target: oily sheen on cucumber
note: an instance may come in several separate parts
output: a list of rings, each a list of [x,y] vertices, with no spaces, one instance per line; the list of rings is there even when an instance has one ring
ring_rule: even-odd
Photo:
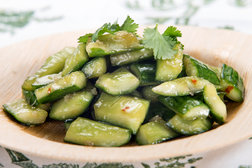
[[[231,67],[226,65],[227,64],[223,64],[221,74],[221,82],[222,90],[226,92],[226,96],[230,99],[237,102],[242,102],[244,99],[245,87],[244,89],[243,81],[238,72]]]
[[[85,118],[80,117],[75,120],[75,121],[71,123],[66,133],[64,140],[68,142],[78,144],[90,146],[98,146],[111,147],[115,147],[123,145],[129,142],[130,138],[131,138],[131,134],[129,130],[115,126],[114,126],[99,122],[90,120]]]
[[[159,101],[165,105],[167,107],[175,112],[179,115],[184,119],[189,120],[194,120],[197,118],[207,118],[209,114],[210,110],[209,110],[208,106],[201,101],[188,96],[184,96],[168,97],[164,97],[160,96],[159,99]]]
[[[48,114],[47,111],[44,110],[30,105],[23,99],[19,99],[11,103],[8,103],[3,105],[4,111],[8,112],[8,113],[12,116],[18,121],[26,125],[35,125],[44,123],[46,119]]]
[[[59,99],[70,93],[80,90],[86,86],[86,79],[84,73],[80,71],[77,71],[70,74],[65,76],[66,77],[61,78],[46,86],[35,90],[35,95],[37,99],[38,103],[46,103],[54,101]]]
[[[220,83],[220,81],[216,73],[213,71],[206,65],[198,60],[195,59],[188,55],[184,55],[183,62],[185,67],[186,73],[189,76],[197,76],[207,80],[212,83],[216,85],[219,85]]]
[[[143,48],[143,47],[137,37],[132,33],[131,33],[124,31],[119,31],[113,34],[106,34],[99,37],[95,42],[90,39],[87,43],[86,50],[89,56],[92,57],[106,56],[107,55],[116,54],[129,51],[135,50]]]
[[[178,134],[172,130],[172,129],[167,126],[165,121],[161,118],[158,116],[156,116],[149,122],[141,126],[136,136],[136,142],[141,145],[156,144],[178,136]]]
[[[123,68],[122,68],[117,70],[112,73],[107,73],[99,77],[95,85],[102,90],[107,93],[113,95],[127,94],[132,92],[139,86],[140,82],[137,77],[136,77],[130,72],[127,69]]]
[[[135,97],[125,96],[114,96],[104,93],[102,93],[98,101],[94,104],[95,116],[97,120],[106,122],[122,127],[126,128],[131,130],[133,134],[137,134],[136,133],[140,126],[143,122],[147,113],[149,106],[149,101]]]
[[[49,117],[56,120],[63,120],[72,119],[77,117],[86,111],[89,106],[93,98],[93,96],[91,92],[85,90],[83,91],[78,92],[71,94],[69,94],[65,96],[64,97],[53,104],[50,112]]]
[[[165,82],[153,88],[152,91],[157,94],[164,96],[181,96],[192,95],[199,92],[202,92],[205,85],[209,84],[210,82],[202,78],[200,78],[195,76],[191,76],[189,77],[184,77],[176,79],[171,81]]]
[[[73,53],[75,49],[74,47],[66,47],[53,55],[47,58],[45,62],[39,70],[33,75],[27,78],[24,82],[22,86],[23,89],[26,90],[33,90],[37,89],[32,86],[32,85],[38,77],[42,77],[43,76],[57,73],[61,72],[64,67],[66,59],[73,54]]]

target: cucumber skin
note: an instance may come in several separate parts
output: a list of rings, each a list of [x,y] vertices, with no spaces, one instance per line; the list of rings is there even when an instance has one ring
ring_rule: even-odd
[[[51,74],[58,73],[64,68],[65,62],[68,56],[72,54],[74,50],[74,47],[67,47],[47,58],[45,62],[37,72],[33,75],[27,78],[24,82],[22,86],[23,89],[31,91],[33,91],[37,88],[35,88],[31,85],[35,82],[36,78]]]
[[[64,76],[70,73],[78,70],[81,69],[81,68],[88,60],[89,59],[87,54],[86,51],[86,45],[82,43],[80,44],[79,44],[77,48],[75,50],[73,54],[74,55],[72,55],[66,59],[65,65],[63,70],[62,71],[62,76]]]
[[[31,110],[38,110],[42,113],[45,113],[41,115],[45,116],[44,117],[39,123],[38,121],[36,122],[26,121],[22,119],[17,116],[16,115],[12,108],[11,108],[9,104],[4,104],[3,106],[3,110],[12,116],[14,119],[22,124],[27,125],[25,126],[36,125],[42,124],[44,123],[46,119],[48,114],[47,111],[34,107],[31,106],[31,108],[30,106]],[[30,105],[23,99],[19,99],[19,100],[16,101],[21,101],[23,100],[23,103],[27,103],[27,107],[28,106]],[[23,106],[22,104],[22,109],[20,110],[23,110]]]
[[[189,76],[195,76],[200,77],[207,80],[212,83],[216,85],[219,85],[220,83],[220,81],[216,73],[210,69],[209,70],[208,66],[197,60],[188,55],[184,55],[183,62],[185,67],[186,73]],[[191,70],[192,66],[195,68],[196,72],[195,72]]]
[[[221,90],[226,92],[227,93],[226,96],[230,99],[237,102],[242,102],[244,99],[245,90],[242,78],[239,76],[238,72],[231,67],[226,65],[227,64],[223,64],[221,75],[221,86],[222,86]],[[229,91],[227,91],[228,87],[233,87],[233,89]],[[234,95],[235,94],[237,95]]]
[[[133,134],[136,134],[140,126],[143,122],[146,116],[149,106],[149,101],[135,97],[123,96],[114,96],[104,93],[102,93],[99,99],[94,105],[95,116],[96,120],[107,122],[112,124],[115,125],[131,130]],[[129,107],[130,111],[127,111]]]
[[[131,133],[129,130],[122,128],[110,125],[109,125],[95,121],[90,120],[85,118],[79,117],[74,121],[72,122],[67,130],[66,137],[65,135],[64,141],[68,142],[82,145],[95,146],[114,147],[118,147],[128,143],[130,141],[131,137]],[[104,131],[104,129],[112,129],[117,130],[113,132],[119,132],[117,131],[124,132],[126,133],[124,134],[128,134],[127,139],[124,140],[124,142],[119,143],[111,145],[106,144],[102,144],[105,142],[97,142],[90,142],[90,140],[86,142],[83,142],[86,140],[83,140],[80,142],[75,141],[75,137],[73,140],[73,134],[71,137],[71,132],[77,124],[75,123],[79,123],[78,129],[80,129],[77,131],[81,131],[82,128],[81,127],[82,124],[79,122],[83,122],[83,121],[87,122],[84,124],[88,125],[89,123],[89,129],[94,126],[97,125],[96,130],[98,127],[98,129],[102,127],[101,131],[102,131],[103,135],[104,133],[108,133],[109,134],[103,136],[109,136],[113,137],[114,140],[115,138],[116,137],[110,134],[112,133],[108,131],[111,131],[109,130]],[[81,135],[84,136],[81,134],[77,133],[77,135]],[[97,137],[98,136],[100,135],[96,133]],[[89,136],[88,139],[90,136],[89,134]],[[82,138],[77,138],[80,139]]]
[[[32,106],[37,106],[39,104],[36,97],[34,93],[34,91],[29,91],[22,89],[22,92],[25,99],[27,103],[31,105]]]
[[[176,132],[183,135],[193,135],[202,133],[207,131],[211,129],[212,125],[212,121],[208,118],[204,119],[199,118],[195,120],[189,121],[191,120],[185,120],[181,117],[178,115],[176,115],[166,124]],[[180,122],[179,125],[184,124],[185,127],[181,129],[177,127],[179,126],[178,125],[174,125],[176,124],[176,122]],[[202,129],[198,127],[197,126],[198,124],[200,124],[200,126],[205,127]],[[173,123],[175,122],[175,124]],[[196,124],[196,127],[195,125]]]
[[[55,81],[56,80],[61,78],[62,77],[61,72],[57,74],[54,74],[47,75],[40,77],[36,78],[36,79],[32,85],[33,88],[36,89],[40,88],[49,84]],[[48,81],[44,82],[38,81],[41,80],[43,81],[44,78],[48,78],[46,80]]]
[[[208,107],[201,101],[188,96],[178,97],[167,97],[159,96],[158,98],[160,102],[168,108],[172,110],[182,117],[184,119],[193,120],[197,118],[204,118],[208,117],[209,111]],[[193,109],[198,107],[202,107],[201,110],[204,106],[206,110],[207,109],[208,109],[208,113],[200,113],[199,112],[200,116],[196,116],[194,115],[192,116],[188,116],[188,113]]]
[[[96,78],[106,73],[107,69],[106,60],[106,58],[102,57],[97,57],[99,58],[95,58],[86,63],[82,69],[82,71],[85,75],[86,77],[90,79],[91,78]],[[90,69],[95,69],[96,71],[96,72],[94,71],[90,72]],[[93,67],[96,66],[95,68]]]
[[[153,57],[153,51],[150,49],[143,48],[143,49],[138,50],[124,53],[111,55],[110,57],[110,61],[112,66],[120,66],[128,64],[145,60],[152,59]]]
[[[157,144],[170,139],[174,138],[179,135],[178,134],[168,127],[165,122],[161,118],[161,121],[151,121],[145,124],[140,127],[138,132],[136,136],[136,142],[140,145]],[[162,135],[157,135],[157,133],[159,133]],[[149,140],[148,138],[149,136]],[[151,139],[153,140],[150,140]]]
[[[178,76],[182,71],[183,67],[183,49],[182,51],[181,45],[176,45],[175,48],[176,51],[177,49],[177,52],[174,57],[175,58],[163,60],[157,60],[156,72],[156,76],[155,79],[158,81],[163,81],[161,82],[168,81],[169,81],[177,78]]]
[[[49,115],[50,118],[57,120],[62,120],[62,121],[70,119],[76,118],[80,115],[84,113],[88,108],[93,98],[93,94],[87,91],[80,91],[82,92],[75,93],[68,95],[67,95],[63,98],[59,100],[52,105],[51,111]],[[75,109],[72,109],[67,106],[70,106],[75,103]],[[66,109],[70,110],[63,114],[61,112],[65,110],[67,110]],[[75,115],[73,114],[74,112],[75,114]],[[78,109],[76,109],[77,108],[78,106]],[[76,102],[73,102],[74,101]],[[79,112],[76,112],[77,111]]]
[[[204,99],[207,105],[209,106],[210,110],[211,113],[214,120],[215,121],[219,124],[224,124],[222,123],[226,122],[227,114],[226,106],[219,96],[218,95],[216,90],[214,86],[212,85],[208,85],[204,87],[203,93]],[[218,105],[219,104],[221,103],[222,107],[221,112],[215,110],[220,110],[215,108],[220,107],[219,105],[217,107],[217,103],[216,101],[218,101]],[[211,93],[211,95],[209,95],[209,89],[215,89],[215,92]],[[215,101],[213,105],[211,101],[211,100],[212,99]],[[224,114],[222,113],[223,111],[224,113]],[[211,87],[213,88],[208,88]],[[221,113],[223,114],[220,114]]]
[[[100,76],[96,82],[95,86],[100,89],[107,93],[115,96],[125,94],[129,94],[133,92],[139,86],[140,82],[137,77],[135,77],[132,73],[127,70],[123,68],[117,70],[112,73],[107,73]],[[114,80],[114,76],[118,76],[117,77],[120,75],[124,75],[123,76],[127,75],[127,76],[131,75],[131,80],[130,78],[131,82],[127,84],[131,85],[127,88],[119,89],[121,87],[117,82],[119,82]],[[105,81],[110,78],[111,80],[109,81],[113,81],[117,84],[113,84],[116,85],[112,88],[110,87],[106,87],[107,84],[104,84],[104,80]],[[118,78],[122,79],[121,77]],[[113,90],[116,89],[117,89],[119,90]],[[124,83],[125,84],[126,80]],[[122,85],[122,83],[120,84]],[[135,81],[132,81],[133,80]]]
[[[90,38],[88,42],[87,43],[86,48],[87,54],[88,52],[89,57],[99,57],[108,55],[121,53],[123,52],[135,50],[143,48],[143,47],[140,43],[140,42],[134,34],[124,31],[120,31],[113,34],[107,34],[100,36],[96,42],[92,42]]]
[[[198,77],[192,76],[188,77],[184,77],[176,79],[171,81],[165,82],[159,85],[154,87],[152,90],[154,93],[164,96],[180,96],[193,95],[193,94],[201,92],[206,84],[211,84],[210,82],[204,79]]]
[[[57,82],[63,80],[66,76],[44,87],[40,88],[36,90],[35,91],[35,95],[37,98],[38,103],[42,104],[45,103],[51,102],[59,99],[70,93],[80,90],[84,87],[86,86],[86,79],[84,73],[83,73],[80,71],[75,71],[77,72],[73,72],[73,73],[77,73],[82,74],[84,83],[83,83],[81,87],[77,86],[78,85],[73,84],[67,87],[61,89],[57,89],[51,92],[52,93],[47,93],[47,95],[38,98],[38,96],[39,92],[43,92],[43,90],[47,90],[45,91],[48,92],[48,89],[53,88],[54,83],[55,84],[57,85]],[[70,76],[72,74],[71,72],[71,74],[68,75]]]
[[[130,70],[134,73],[133,74],[137,76],[137,77],[140,81],[140,86],[154,85],[160,83],[156,81],[155,78],[156,69],[155,65],[146,63],[135,63],[130,66]]]

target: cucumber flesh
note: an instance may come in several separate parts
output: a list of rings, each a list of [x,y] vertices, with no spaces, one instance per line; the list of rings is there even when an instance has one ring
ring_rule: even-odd
[[[137,77],[136,77],[126,69],[124,68],[122,68],[117,70],[112,73],[107,73],[99,77],[97,81],[96,82],[96,86],[105,92],[112,95],[116,95],[127,94],[132,92],[139,86],[140,82]]]
[[[80,44],[79,44],[77,48],[75,50],[73,54],[66,59],[65,65],[63,70],[62,71],[62,76],[64,76],[70,73],[81,69],[81,68],[88,60],[88,56],[86,52],[86,45],[82,43]]]
[[[123,96],[112,96],[105,93],[102,93],[98,101],[94,104],[95,116],[97,120],[106,122],[122,127],[129,129],[135,134],[140,126],[144,120],[149,107],[149,101],[135,97]]]
[[[47,75],[40,77],[36,78],[36,79],[32,85],[32,87],[37,89],[38,88],[42,87],[51,83],[58,79],[60,79],[62,77],[61,73],[57,74],[53,74]]]
[[[222,91],[224,91],[226,92],[226,96],[230,99],[237,102],[242,102],[244,99],[245,88],[244,87],[242,78],[239,76],[238,72],[233,69],[232,67],[228,66],[225,64],[223,64],[221,75],[221,81]]]
[[[155,65],[154,65],[150,63],[135,63],[130,66],[130,70],[134,73],[133,74],[137,76],[137,77],[140,81],[140,86],[142,86],[158,84],[158,83],[155,79],[156,68]]]
[[[131,134],[129,130],[122,128],[94,121],[85,118],[79,117],[73,122],[71,124],[66,133],[64,140],[68,142],[82,145],[93,146],[114,147],[121,146],[127,143],[128,143],[131,138]]]
[[[135,50],[143,48],[143,47],[140,43],[139,39],[132,33],[131,33],[124,31],[119,31],[113,34],[106,34],[99,37],[97,41],[93,42],[92,43],[91,39],[87,42],[86,49],[87,52],[90,57],[96,57],[114,54]]]
[[[141,61],[153,58],[153,51],[150,49],[142,48],[144,49],[128,52],[127,52],[119,54],[115,54],[110,56],[110,61],[112,66],[120,66],[128,64],[135,62]]]
[[[215,87],[213,86],[215,85],[207,85],[204,87],[203,96],[204,94],[204,99],[206,103],[209,107],[211,111],[211,113],[214,119],[217,123],[221,124],[225,122],[227,117],[227,111],[226,106],[219,96],[218,95]]]
[[[159,118],[145,124],[140,127],[138,132],[136,136],[136,142],[141,145],[155,144],[160,143],[167,140],[175,137],[179,135],[171,129],[166,125],[165,121],[160,118]],[[156,116],[155,118],[157,118]]]
[[[35,95],[37,99],[38,103],[46,103],[54,101],[59,99],[70,93],[80,90],[86,86],[86,79],[84,73],[83,73],[80,71],[75,71],[77,72],[72,72],[71,74],[64,76],[64,77],[57,80],[52,83],[41,88],[35,90]]]
[[[64,120],[76,118],[85,112],[89,106],[93,98],[93,97],[92,93],[85,90],[83,91],[71,94],[69,94],[65,96],[64,97],[53,104],[51,110],[49,114],[49,117],[56,120]]]
[[[31,106],[23,99],[18,99],[17,101],[3,105],[4,111],[8,112],[8,113],[12,116],[18,121],[26,125],[35,125],[44,123],[46,119],[48,114],[47,111],[41,109],[36,107]]]
[[[191,76],[189,77],[184,77],[176,79],[172,81],[165,82],[153,88],[152,91],[157,94],[165,96],[180,96],[193,95],[196,93],[203,91],[204,86],[210,83],[211,84],[210,82],[204,79],[197,77]]]
[[[206,105],[201,101],[188,96],[176,97],[166,97],[160,96],[159,99],[159,101],[165,105],[167,107],[175,112],[183,118],[183,119],[188,120],[194,120],[197,118],[207,118],[209,114],[210,111],[207,105]]]
[[[27,78],[24,82],[22,86],[23,89],[31,91],[37,89],[35,88],[31,85],[35,82],[36,78],[51,74],[53,74],[61,72],[64,67],[66,59],[73,54],[73,53],[75,49],[74,47],[67,47],[58,52],[46,59],[45,63],[42,66],[35,74]]]
[[[157,60],[156,73],[156,80],[159,81],[169,81],[174,79],[178,77],[178,76],[181,72],[183,67],[183,50],[182,50],[180,45],[178,45],[174,48],[178,51],[177,52],[174,57],[175,58],[163,60]]]
[[[37,106],[39,104],[36,97],[34,93],[34,91],[30,91],[22,89],[22,92],[23,96],[28,104],[32,106]]]
[[[106,58],[102,57],[98,57],[93,59],[87,63],[86,63],[82,69],[82,70],[86,76],[86,77],[90,79],[91,78],[96,78],[106,73],[107,69],[106,60]]]
[[[171,119],[169,120],[168,125],[171,128],[178,133],[184,135],[192,135],[201,133],[210,130],[212,126],[212,122],[208,118],[204,119],[199,118],[194,120],[186,120],[181,117],[182,116],[176,115]]]
[[[216,85],[219,85],[220,83],[220,81],[216,73],[209,68],[207,68],[209,67],[198,60],[195,59],[188,55],[184,55],[183,62],[185,67],[186,73],[189,76],[195,76],[200,77],[207,80],[212,83]]]

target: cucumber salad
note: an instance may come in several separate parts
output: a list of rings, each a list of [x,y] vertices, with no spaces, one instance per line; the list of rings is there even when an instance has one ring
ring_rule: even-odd
[[[202,62],[183,52],[183,44],[177,39],[183,35],[175,26],[169,26],[162,34],[158,30],[158,24],[153,28],[145,28],[142,36],[137,34],[138,25],[128,16],[122,25],[107,23],[93,33],[89,33],[79,37],[77,46],[64,48],[48,58],[37,72],[27,78],[22,85],[23,98],[3,105],[3,110],[18,122],[28,126],[42,124],[47,121],[59,120],[65,123],[66,133],[63,141],[76,144],[93,146],[116,147],[135,142],[140,145],[157,144],[178,137],[198,134],[210,130],[213,125],[226,123],[228,114],[226,106],[227,101],[242,102],[244,98],[244,88],[243,81],[236,70],[225,64],[220,67],[215,67]]]

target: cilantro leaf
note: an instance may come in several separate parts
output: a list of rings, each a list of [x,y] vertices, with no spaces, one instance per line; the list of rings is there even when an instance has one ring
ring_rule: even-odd
[[[89,37],[90,37],[94,34],[91,33],[87,33],[89,34],[85,34],[84,36],[80,36],[78,39],[78,43],[86,43],[88,41]]]
[[[138,24],[134,23],[134,20],[128,16],[124,22],[121,27],[117,22],[116,22],[112,24],[110,23],[106,23],[98,29],[97,29],[95,33],[93,34],[90,33],[83,36],[79,37],[78,42],[81,43],[85,43],[87,42],[89,37],[91,37],[92,41],[94,42],[102,35],[106,33],[113,34],[116,32],[123,30],[131,33],[135,33],[138,27]]]
[[[178,30],[177,29],[177,28],[173,26],[169,26],[165,31],[163,34],[163,36],[169,36],[173,38],[181,37],[182,35],[182,33]]]
[[[174,45],[178,42],[174,40],[173,36],[169,36],[169,33],[175,34],[174,31],[167,31],[166,34],[161,35],[158,30],[156,24],[156,27],[152,29],[151,28],[147,28],[144,30],[143,37],[143,43],[146,48],[154,49],[153,50],[155,59],[160,59],[164,60],[165,59],[169,59],[173,58],[177,51],[173,50]]]
[[[104,33],[108,33],[112,34],[120,30],[120,26],[116,23],[113,24],[109,23],[105,23],[103,26],[96,30],[96,31],[92,36],[92,41],[93,41],[95,42],[99,37],[100,36],[104,34]]]
[[[131,16],[127,16],[126,20],[124,22],[121,27],[121,30],[124,30],[129,32],[134,33],[137,31],[138,26],[139,25],[133,22],[135,21],[131,18],[129,17]]]

